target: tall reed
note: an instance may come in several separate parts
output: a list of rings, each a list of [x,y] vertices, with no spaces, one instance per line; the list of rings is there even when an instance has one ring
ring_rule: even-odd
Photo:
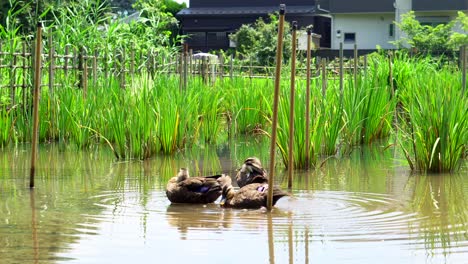
[[[400,118],[402,123],[400,128],[402,132],[401,145],[405,152],[409,164],[416,170],[435,172],[453,172],[460,166],[466,152],[468,139],[468,100],[461,93],[461,83],[457,75],[453,74],[450,69],[445,68],[440,70],[432,70],[424,72],[418,72],[417,76],[406,83],[406,88],[400,95],[403,108]]]

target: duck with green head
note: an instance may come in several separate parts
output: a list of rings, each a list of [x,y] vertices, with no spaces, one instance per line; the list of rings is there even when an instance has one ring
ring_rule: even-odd
[[[243,187],[249,184],[256,183],[268,183],[268,176],[266,170],[262,166],[260,160],[256,157],[248,157],[244,162],[240,169],[238,171],[236,176],[236,180],[239,187]]]
[[[168,183],[166,189],[166,195],[172,203],[212,203],[218,199],[222,191],[220,183],[216,180],[223,175],[217,175],[206,177],[190,177],[187,168],[181,168],[176,176],[171,178]]]
[[[267,202],[268,190],[269,187],[267,183],[252,183],[245,186],[236,191],[232,185],[232,180],[230,176],[224,176],[224,175],[217,179],[222,188],[222,195],[220,205],[224,207],[242,208],[249,209],[256,209],[267,206]],[[273,206],[281,198],[290,195],[277,187],[273,187]]]

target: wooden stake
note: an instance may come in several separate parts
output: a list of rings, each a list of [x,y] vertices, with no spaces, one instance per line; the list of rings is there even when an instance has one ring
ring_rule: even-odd
[[[282,58],[283,41],[285,9],[285,4],[280,4],[279,24],[276,55],[276,65],[274,91],[273,113],[272,122],[272,130],[270,150],[269,178],[269,184],[267,202],[267,210],[271,211],[273,203],[273,195],[274,177],[275,159],[275,155],[277,127],[277,119],[278,109],[279,93],[281,72]]]
[[[460,56],[462,60],[461,62],[462,70],[462,95],[464,95],[466,88],[466,73],[467,69],[466,65],[467,61],[466,46],[467,45],[465,45],[461,47],[461,52],[460,50],[461,56]]]
[[[49,34],[48,40],[49,48],[49,92],[52,96],[53,98],[55,78],[54,74],[55,70],[55,50],[54,48],[52,34]]]
[[[30,176],[30,186],[29,184],[30,189],[35,188],[34,182],[35,170],[37,157],[38,133],[38,128],[39,124],[38,119],[39,97],[39,93],[41,81],[41,67],[42,35],[42,24],[38,22],[37,27],[36,47],[35,54],[34,90],[33,113],[33,124],[32,147],[31,161]]]
[[[354,44],[354,86],[357,87],[357,77],[358,65],[357,67],[358,57],[357,44]]]
[[[295,90],[296,60],[296,41],[297,21],[292,21],[292,50],[291,67],[290,102],[289,128],[288,164],[288,188],[290,189],[292,188],[294,160],[293,155],[294,128],[294,114],[295,94]]]
[[[305,165],[307,169],[309,167],[309,163],[310,157],[309,158],[310,149],[310,89],[311,71],[310,67],[311,63],[311,40],[312,28],[308,28],[307,31],[307,61],[306,65],[307,69],[306,78],[306,110],[305,123],[306,121],[305,128],[305,154],[306,163]]]

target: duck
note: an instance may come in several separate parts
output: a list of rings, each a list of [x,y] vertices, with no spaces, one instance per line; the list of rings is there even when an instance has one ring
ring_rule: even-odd
[[[266,170],[262,166],[261,161],[256,157],[250,157],[245,160],[243,164],[236,174],[236,180],[239,187],[243,187],[249,184],[256,183],[268,183],[268,176]]]
[[[269,186],[268,183],[252,183],[244,186],[236,191],[232,185],[232,181],[231,177],[227,175],[224,175],[217,179],[220,184],[222,188],[222,194],[220,202],[220,207],[227,207],[243,209],[259,209],[267,206],[267,202],[268,190]],[[273,187],[273,198],[272,205],[275,205],[278,200],[286,196],[290,195],[286,192],[282,191],[279,187]]]
[[[215,202],[221,195],[222,191],[220,183],[216,180],[223,175],[217,175],[205,177],[190,177],[188,169],[184,168],[180,168],[178,174],[170,179],[166,187],[166,195],[171,203],[181,203],[204,204]]]

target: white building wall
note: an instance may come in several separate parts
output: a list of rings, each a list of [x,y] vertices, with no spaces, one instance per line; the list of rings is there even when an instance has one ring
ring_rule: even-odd
[[[395,10],[395,16],[394,20],[398,23],[402,22],[401,21],[401,16],[411,11],[412,7],[412,0],[395,0],[394,4]],[[396,26],[396,32],[395,39],[400,40],[398,39],[404,38],[407,36],[400,30],[398,26]]]
[[[345,33],[355,33],[355,39],[358,49],[376,49],[377,45],[385,49],[391,49],[396,47],[388,42],[395,40],[396,26],[394,26],[393,32],[393,36],[390,36],[390,25],[394,23],[395,17],[395,13],[388,13],[384,14],[339,14],[333,15],[332,22],[332,38],[331,49],[339,49],[340,42],[343,42],[343,49],[354,49],[354,42],[348,42],[344,41]],[[338,35],[338,31],[342,32]]]

